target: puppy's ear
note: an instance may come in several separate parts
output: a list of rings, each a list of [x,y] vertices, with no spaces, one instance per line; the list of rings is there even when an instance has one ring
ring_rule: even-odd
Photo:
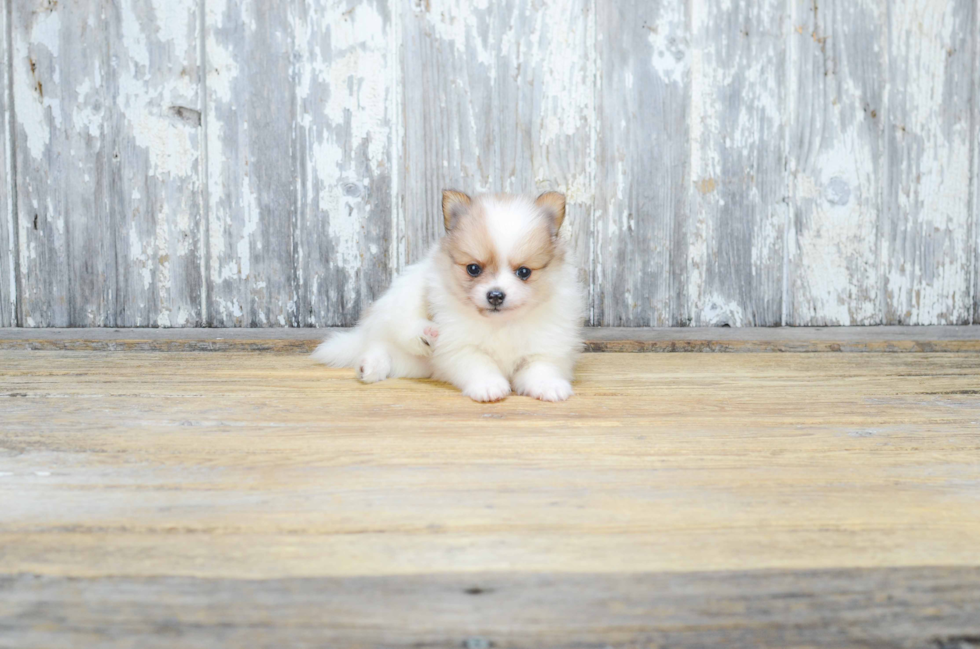
[[[553,234],[557,234],[564,220],[566,200],[564,195],[558,192],[550,191],[542,194],[535,201],[536,205],[552,219],[553,225]]]
[[[452,190],[444,190],[442,202],[445,229],[448,231],[452,230],[457,224],[460,218],[467,210],[471,204],[471,199],[467,194]]]

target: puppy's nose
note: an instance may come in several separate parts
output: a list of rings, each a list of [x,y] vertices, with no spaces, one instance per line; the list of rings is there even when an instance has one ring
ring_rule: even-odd
[[[499,290],[495,289],[487,292],[487,300],[491,305],[495,307],[499,307],[504,301],[505,297],[505,293]]]

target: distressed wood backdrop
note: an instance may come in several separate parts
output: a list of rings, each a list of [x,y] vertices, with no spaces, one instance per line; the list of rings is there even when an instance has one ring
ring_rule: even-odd
[[[976,0],[376,0],[2,0],[0,143],[0,326],[318,326],[351,324],[401,267],[419,258],[441,231],[440,191],[450,186],[472,191],[565,191],[569,201],[567,227],[591,287],[591,322],[598,325],[782,325],[958,324],[980,321],[977,214],[980,203],[980,18]]]

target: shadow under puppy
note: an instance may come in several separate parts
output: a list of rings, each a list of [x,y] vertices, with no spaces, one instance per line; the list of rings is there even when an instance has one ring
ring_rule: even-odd
[[[443,213],[447,234],[431,248],[425,259],[405,269],[380,299],[369,308],[355,329],[331,336],[317,348],[312,358],[333,367],[354,367],[362,382],[376,382],[390,377],[431,378],[450,382],[475,401],[498,401],[513,392],[547,401],[562,401],[572,395],[573,366],[582,346],[581,329],[584,317],[584,293],[559,233],[565,214],[565,196],[553,191],[534,198],[518,195],[483,195],[472,198],[455,190],[443,192]]]

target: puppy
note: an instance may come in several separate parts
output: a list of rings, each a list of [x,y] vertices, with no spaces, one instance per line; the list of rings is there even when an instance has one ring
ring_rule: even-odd
[[[447,235],[434,245],[424,260],[405,269],[383,296],[369,308],[355,329],[334,335],[318,346],[312,358],[333,367],[354,367],[359,379],[369,383],[392,377],[433,378],[455,384],[466,396],[481,402],[499,401],[513,392],[547,401],[562,401],[571,396],[573,367],[581,347],[581,328],[584,317],[584,293],[559,233],[565,214],[565,196],[553,191],[534,198],[511,195],[485,195],[474,198],[456,191],[444,191],[442,208]]]

